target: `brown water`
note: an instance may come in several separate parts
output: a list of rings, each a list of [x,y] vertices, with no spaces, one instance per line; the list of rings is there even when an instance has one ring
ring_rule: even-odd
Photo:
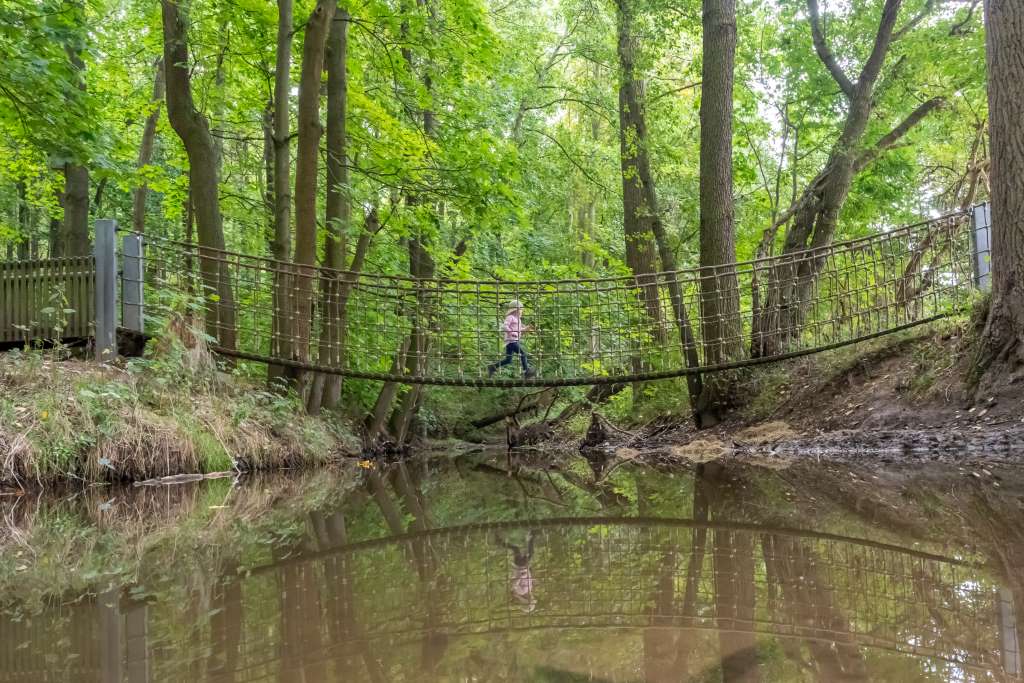
[[[506,462],[482,457],[413,462],[352,477],[329,472],[156,488],[96,488],[64,498],[0,497],[0,600],[0,681],[919,681],[1019,680],[1024,604],[1024,488],[1009,470],[870,470],[811,464],[778,469],[711,464],[696,472],[664,472],[619,466],[600,483],[582,459],[561,472],[526,469],[513,478],[500,471]]]

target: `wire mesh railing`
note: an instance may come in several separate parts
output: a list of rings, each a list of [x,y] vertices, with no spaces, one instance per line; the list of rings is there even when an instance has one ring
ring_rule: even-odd
[[[231,356],[363,378],[446,385],[581,385],[673,377],[776,360],[841,346],[927,322],[960,310],[970,303],[976,279],[971,252],[970,214],[964,212],[825,247],[730,265],[626,277],[544,281],[507,281],[410,277],[334,270],[227,251],[205,249],[190,243],[146,236],[144,279],[149,303],[153,296],[194,296],[216,350]],[[522,303],[522,334],[502,329],[512,302]]]

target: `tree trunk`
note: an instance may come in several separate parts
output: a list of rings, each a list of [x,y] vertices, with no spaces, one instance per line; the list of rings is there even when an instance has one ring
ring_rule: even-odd
[[[64,219],[63,226],[64,256],[82,256],[90,254],[89,233],[89,169],[75,161],[65,163]],[[69,61],[76,73],[77,89],[84,93],[86,89],[84,74],[85,67],[80,50],[68,48]]]
[[[702,92],[700,108],[701,139],[700,152],[700,315],[705,365],[714,365],[738,359],[742,352],[742,324],[740,319],[738,283],[734,267],[727,265],[736,261],[732,169],[733,82],[736,41],[736,15],[735,0],[703,0],[703,31]],[[728,376],[719,373],[705,376],[696,408],[698,425],[704,427],[716,424],[727,407],[731,381]]]
[[[156,131],[160,116],[160,106],[164,97],[164,79],[163,58],[158,58],[155,64],[155,73],[152,97],[152,110],[146,120],[140,144],[136,168],[140,171],[151,162],[156,135]],[[132,228],[135,232],[143,233],[145,229],[145,216],[148,187],[144,178],[138,187],[133,190]]]
[[[992,271],[992,295],[980,346],[977,366],[981,376],[978,395],[989,397],[1013,388],[1013,382],[1019,381],[1024,360],[1024,219],[1024,129],[1021,125],[1020,116],[1024,93],[1024,6],[1018,0],[986,0],[986,38],[991,151]]]
[[[418,291],[414,305],[412,330],[407,342],[403,343],[406,371],[411,374],[423,374],[426,370],[426,360],[430,339],[429,331],[433,315],[429,295],[424,291]],[[408,239],[409,266],[410,274],[417,279],[433,278],[436,267],[429,249],[429,235],[419,227],[416,234]],[[403,439],[413,418],[421,403],[420,398],[423,391],[423,385],[416,384],[407,391],[391,419],[391,423]],[[428,106],[420,111],[422,129],[428,140],[436,136],[436,120],[432,107]],[[384,385],[378,398],[378,408],[381,404],[381,399],[390,396],[389,405],[397,395],[397,389],[389,382]],[[406,46],[401,53],[411,75],[416,73],[412,50]],[[415,208],[420,202],[420,197],[409,191],[406,195],[406,210],[415,214]],[[432,94],[432,84],[429,75],[423,74],[421,80],[427,93]],[[376,421],[377,432],[370,432],[370,440],[376,440],[385,423]],[[427,5],[429,0],[416,0],[420,8],[426,6],[428,15],[433,16],[433,8]],[[401,29],[403,37],[408,37],[408,24],[404,22]]]
[[[236,344],[235,312],[233,294],[228,266],[216,253],[225,249],[222,219],[219,203],[219,182],[216,150],[206,117],[197,111],[193,102],[188,62],[187,25],[176,0],[162,0],[162,13],[167,110],[170,123],[183,142],[189,161],[189,189],[200,245],[200,270],[204,288],[204,299],[207,303],[206,316],[206,332],[216,339],[219,346],[232,350]]]
[[[264,108],[262,114],[261,125],[263,136],[263,184],[262,191],[266,225],[266,238],[272,254],[274,249],[275,220],[274,181],[274,108],[272,98]]]
[[[89,214],[89,172],[86,167],[68,162],[65,166],[65,187],[63,199],[64,215],[62,240],[63,244],[63,255],[68,256],[81,256],[89,254],[89,232],[88,228]]]
[[[319,173],[319,142],[323,131],[320,122],[320,92],[327,36],[338,3],[327,0],[319,0],[306,24],[298,99],[297,118],[297,154],[295,176],[295,219],[296,223],[294,260],[297,266],[292,309],[296,326],[291,336],[294,341],[291,358],[300,362],[308,362],[310,358],[310,342],[312,318],[314,268],[317,244],[317,200]],[[302,372],[288,372],[301,385]]]
[[[30,249],[33,238],[30,213],[27,198],[27,188],[23,181],[17,182],[17,215],[20,238],[17,248],[18,260],[24,260],[30,258]]]
[[[618,0],[617,48],[620,65],[619,108],[620,157],[623,192],[623,213],[626,261],[641,288],[641,297],[651,323],[653,335],[662,336],[662,319],[658,292],[657,277],[650,276],[657,271],[652,222],[657,219],[657,207],[650,204],[650,200],[654,195],[650,172],[644,104],[645,86],[643,79],[637,76],[635,63],[638,47],[633,25],[632,0]]]
[[[55,216],[51,216],[49,221],[48,232],[48,254],[49,258],[61,258],[64,254],[64,246],[62,238],[63,228],[63,224],[62,219]],[[62,190],[55,190],[54,193],[56,202],[63,213],[64,198],[64,194]]]
[[[342,284],[340,271],[346,269],[347,239],[352,210],[348,187],[347,146],[346,118],[347,114],[347,47],[348,11],[340,10],[330,29],[326,51],[327,75],[326,165],[327,173],[325,224],[325,266],[334,270],[321,279],[321,334],[318,354],[319,364],[335,367],[341,366],[343,362],[342,306],[341,293]],[[321,406],[329,408],[337,407],[341,392],[341,376],[320,373],[314,380],[307,402],[308,413],[317,414]]]
[[[372,448],[379,444],[380,438],[383,434],[388,415],[399,390],[400,386],[397,382],[384,382],[376,400],[373,408],[365,420],[366,433],[365,444],[366,448]],[[411,336],[405,336],[393,360],[390,371],[392,375],[400,372],[405,363],[406,356],[411,342]]]
[[[597,206],[599,195],[599,189],[587,183],[583,196],[583,200],[576,210],[577,236],[580,247],[580,262],[584,269],[586,275],[590,275],[596,265],[594,250],[594,246],[597,216]],[[590,143],[594,146],[588,157],[588,163],[592,165],[597,163],[596,151],[600,142],[600,126],[601,120],[597,114],[588,111],[586,115],[589,121]],[[594,76],[597,77],[597,65],[594,64]]]
[[[417,290],[410,347],[406,357],[406,369],[410,374],[423,375],[427,370],[427,354],[430,346],[435,304],[432,293],[426,289]],[[414,384],[403,396],[396,413],[392,418],[393,432],[398,443],[405,444],[413,419],[421,406],[424,384]],[[435,263],[424,242],[413,237],[409,242],[410,274],[417,279],[428,279],[435,277]],[[428,118],[424,112],[425,127],[432,131]]]
[[[273,106],[273,201],[274,229],[272,247],[273,257],[280,262],[287,262],[291,257],[291,205],[290,150],[290,110],[289,106],[293,13],[293,0],[278,0],[278,21]],[[293,329],[290,304],[290,288],[292,279],[289,273],[279,266],[274,273],[271,355],[281,358],[289,358],[291,354],[291,335]],[[268,363],[268,379],[271,383],[285,375],[285,367]]]

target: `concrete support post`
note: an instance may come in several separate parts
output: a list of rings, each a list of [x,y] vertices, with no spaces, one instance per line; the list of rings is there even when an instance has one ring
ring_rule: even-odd
[[[104,362],[114,360],[117,356],[116,332],[117,322],[117,266],[115,242],[116,221],[105,219],[96,221],[94,247],[96,274],[95,356],[97,361]]]
[[[122,285],[122,326],[126,329],[140,333],[144,332],[143,262],[142,235],[135,233],[130,233],[124,236],[122,243],[123,264]]]
[[[975,287],[986,290],[991,287],[991,210],[989,202],[974,206],[972,210],[972,223],[971,238],[972,260]]]

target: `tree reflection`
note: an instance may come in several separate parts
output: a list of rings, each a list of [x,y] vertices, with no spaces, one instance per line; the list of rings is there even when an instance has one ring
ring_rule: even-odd
[[[412,464],[368,471],[360,487],[341,498],[325,495],[315,504],[284,509],[265,524],[234,517],[236,548],[221,549],[205,564],[162,554],[159,570],[140,556],[135,580],[119,575],[107,594],[71,590],[36,614],[0,622],[0,680],[39,680],[59,671],[66,680],[327,681],[595,680],[661,683],[684,680],[736,682],[806,680],[993,680],[1018,676],[1024,535],[1014,499],[971,490],[932,513],[953,530],[991,561],[983,568],[968,554],[926,552],[911,535],[897,546],[864,536],[855,513],[842,510],[842,523],[820,529],[806,507],[779,494],[779,480],[747,468],[706,465],[689,477],[620,468],[599,487],[614,492],[615,508],[603,507],[597,489],[585,500],[555,493],[548,518],[538,513],[544,501],[523,498],[510,478],[506,498],[495,497],[496,475],[444,481]],[[509,592],[509,575],[528,556],[532,609],[523,610]],[[41,503],[37,512],[13,514],[9,537],[37,533],[49,514]],[[172,498],[189,515],[212,508],[195,492]],[[120,518],[104,512],[103,527],[122,535],[143,516]],[[164,509],[160,528],[146,521],[146,534],[167,526],[174,514]],[[533,483],[548,481],[543,474],[531,473]],[[571,488],[580,497],[592,484]],[[199,545],[180,544],[194,554]]]

